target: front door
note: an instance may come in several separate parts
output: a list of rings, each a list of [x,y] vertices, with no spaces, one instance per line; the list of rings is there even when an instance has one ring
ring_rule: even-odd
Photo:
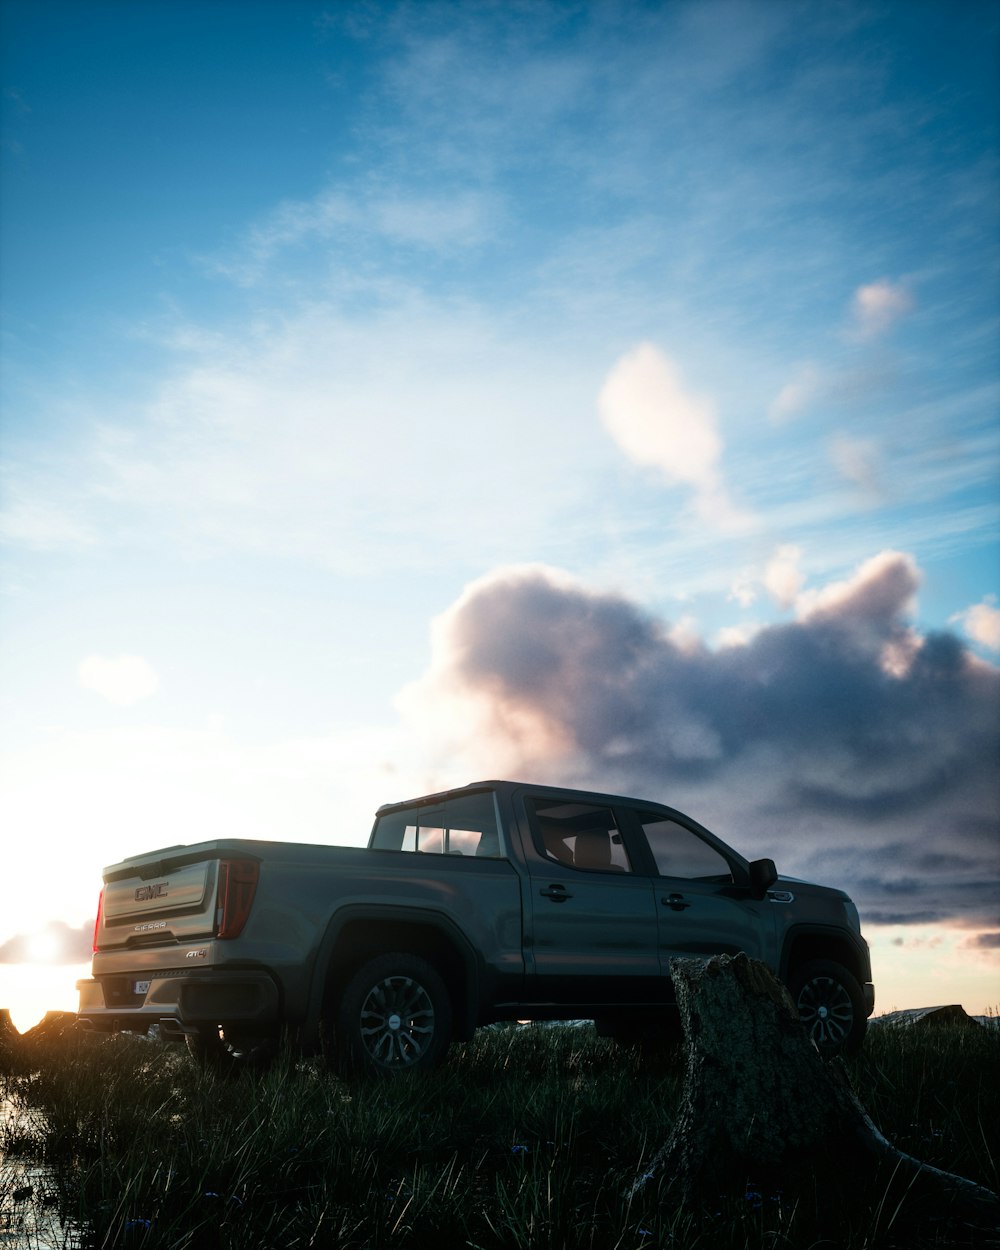
[[[773,919],[768,901],[751,898],[748,888],[736,883],[730,863],[719,850],[687,825],[656,812],[644,813],[636,812],[659,874],[654,881],[659,934],[658,941],[662,972],[669,977],[670,959],[745,952],[753,958],[768,960]]]

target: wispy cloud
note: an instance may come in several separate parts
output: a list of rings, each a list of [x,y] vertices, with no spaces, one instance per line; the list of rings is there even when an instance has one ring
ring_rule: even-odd
[[[829,445],[829,454],[832,463],[840,474],[857,488],[866,504],[875,505],[885,500],[886,494],[883,476],[881,451],[875,439],[853,437],[840,433],[832,439]]]
[[[504,213],[497,194],[462,187],[449,194],[427,195],[384,186],[359,184],[348,191],[337,188],[326,189],[309,199],[283,202],[247,229],[233,247],[217,255],[202,257],[205,268],[247,287],[260,283],[278,260],[319,246],[324,267],[336,264],[341,250],[360,247],[366,249],[386,245],[445,255],[479,247],[497,234]]]
[[[772,421],[779,423],[800,415],[816,398],[820,393],[823,385],[823,374],[814,363],[808,363],[797,368],[789,382],[784,385],[769,407],[769,416]]]

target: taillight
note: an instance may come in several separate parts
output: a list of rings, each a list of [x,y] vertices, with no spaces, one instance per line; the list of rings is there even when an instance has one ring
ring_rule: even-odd
[[[239,936],[249,916],[259,878],[259,865],[257,861],[240,859],[236,860],[220,860],[219,867],[216,912],[216,937],[220,939],[231,939]]]
[[[92,951],[95,955],[98,951],[98,936],[102,921],[104,888],[100,891],[96,918],[95,919],[92,946]]]

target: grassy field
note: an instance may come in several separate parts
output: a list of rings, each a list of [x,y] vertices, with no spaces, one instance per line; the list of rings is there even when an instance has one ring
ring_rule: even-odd
[[[182,1050],[142,1039],[68,1036],[37,1041],[6,1066],[0,1085],[7,1112],[0,1123],[0,1247],[226,1247],[241,1250],[310,1247],[514,1250],[518,1247],[586,1247],[592,1250],[722,1250],[729,1247],[860,1248],[1000,1245],[1000,1239],[922,1215],[917,1223],[883,1177],[863,1192],[845,1193],[832,1177],[815,1175],[793,1194],[761,1189],[755,1177],[695,1210],[679,1205],[668,1176],[653,1176],[631,1202],[625,1195],[669,1135],[683,1075],[679,1058],[643,1056],[597,1038],[589,1027],[523,1027],[485,1029],[432,1077],[375,1084],[346,1084],[315,1065],[284,1060],[263,1077],[224,1082],[196,1069]],[[997,1190],[1000,1185],[1000,1030],[970,1027],[871,1030],[863,1054],[848,1064],[854,1086],[883,1133],[909,1154]]]

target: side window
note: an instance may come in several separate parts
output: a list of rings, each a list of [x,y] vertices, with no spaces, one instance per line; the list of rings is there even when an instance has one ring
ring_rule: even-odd
[[[631,872],[631,865],[613,813],[609,808],[594,805],[557,800],[531,799],[528,804],[537,849],[546,857],[559,863],[588,871]]]
[[[733,881],[729,862],[712,846],[687,827],[654,813],[639,813],[639,817],[660,875],[664,876],[724,882]]]
[[[370,846],[376,849],[495,858],[505,857],[494,797],[490,791],[459,796],[434,805],[402,809],[377,817]]]

